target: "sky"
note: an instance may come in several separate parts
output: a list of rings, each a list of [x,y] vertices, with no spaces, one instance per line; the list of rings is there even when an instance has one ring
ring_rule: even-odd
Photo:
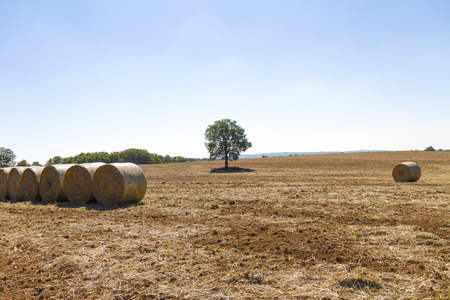
[[[86,0],[0,1],[0,112],[2,123],[0,146],[13,150],[19,160],[44,163],[53,156],[72,156],[82,152],[119,151],[129,148],[140,148],[156,154],[199,158],[208,157],[204,135],[207,126],[221,119],[231,119],[244,128],[248,139],[254,145],[246,153],[373,150],[422,150],[431,145],[436,148],[450,149],[450,17],[450,0],[247,0],[208,1]]]

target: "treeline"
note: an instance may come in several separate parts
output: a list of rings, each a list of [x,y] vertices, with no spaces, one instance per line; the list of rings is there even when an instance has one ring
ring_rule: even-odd
[[[450,150],[444,150],[441,148],[440,148],[437,150],[432,146],[428,146],[424,151],[448,151],[446,152],[450,151]]]
[[[76,164],[98,162],[110,163],[121,162],[129,162],[137,164],[160,164],[165,163],[188,162],[188,159],[180,156],[172,157],[168,155],[164,156],[153,153],[150,153],[144,149],[131,148],[123,151],[109,153],[103,152],[81,153],[75,156],[67,157],[55,156],[49,159],[46,163],[46,165],[61,164]]]

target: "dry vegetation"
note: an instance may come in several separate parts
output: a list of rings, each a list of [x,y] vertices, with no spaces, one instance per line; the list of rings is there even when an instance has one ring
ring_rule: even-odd
[[[210,173],[211,169],[221,167],[224,162],[209,162],[143,166],[148,182],[147,193],[142,204],[109,210],[98,206],[76,207],[65,204],[40,204],[28,202],[0,202],[0,299],[44,298],[165,299],[169,298],[212,299],[351,299],[355,298],[380,299],[449,299],[450,259],[450,152],[394,152],[386,153],[338,154],[240,160],[231,165],[253,170],[241,173]],[[422,178],[416,183],[396,183],[391,174],[392,166],[401,161],[416,161],[422,169]]]

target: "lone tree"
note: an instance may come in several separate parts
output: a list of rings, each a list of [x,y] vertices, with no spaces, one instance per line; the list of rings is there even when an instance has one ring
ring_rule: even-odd
[[[10,167],[14,166],[14,161],[16,157],[16,156],[13,151],[7,148],[1,147],[0,148],[0,167]]]
[[[232,121],[229,119],[223,119],[214,122],[214,124],[208,126],[205,132],[205,138],[207,141],[205,145],[210,154],[210,159],[214,159],[221,158],[225,160],[225,169],[228,169],[228,160],[237,160],[241,152],[244,152],[253,145],[246,139],[245,130],[236,124],[236,121]]]

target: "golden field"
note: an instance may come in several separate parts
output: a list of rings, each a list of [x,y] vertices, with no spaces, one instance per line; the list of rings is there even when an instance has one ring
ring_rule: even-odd
[[[238,173],[210,173],[212,169],[224,166],[222,161],[141,166],[148,181],[147,192],[142,203],[121,208],[109,209],[97,205],[78,207],[69,203],[43,204],[31,202],[0,202],[0,299],[46,299],[51,298],[76,299],[368,299],[449,299],[450,292],[450,152],[396,152],[313,155],[239,160],[230,164],[250,171]],[[398,183],[393,180],[391,171],[395,163],[414,160],[422,168],[422,177],[417,183]]]

